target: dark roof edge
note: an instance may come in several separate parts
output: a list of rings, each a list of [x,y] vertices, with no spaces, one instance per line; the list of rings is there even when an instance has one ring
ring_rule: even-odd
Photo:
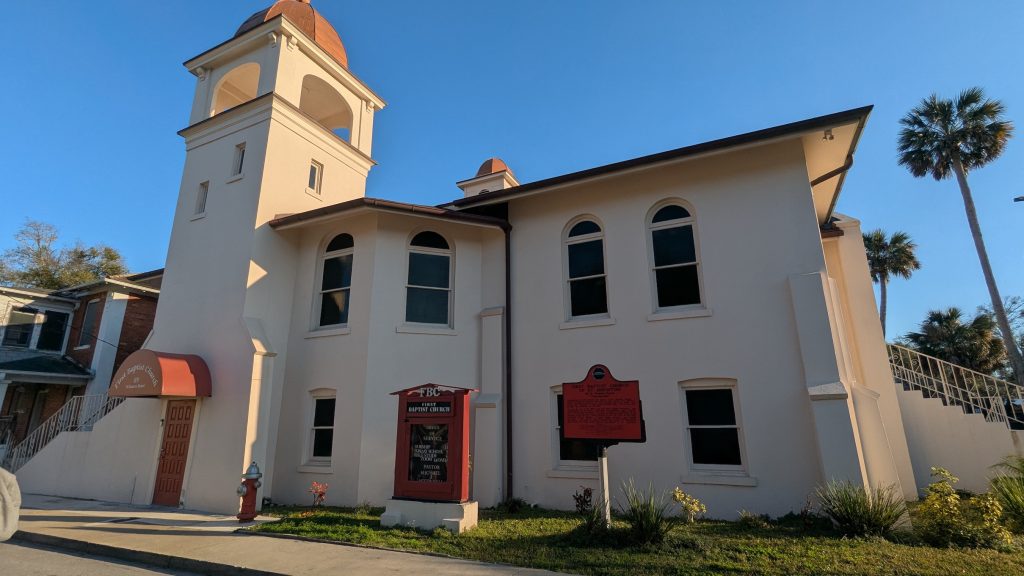
[[[527,192],[557,185],[569,183],[629,169],[716,151],[782,137],[859,119],[862,127],[864,121],[873,108],[873,105],[861,107],[755,131],[631,159],[558,176],[525,184],[515,187],[455,200],[438,206],[459,209],[515,196]]]
[[[308,211],[275,218],[269,222],[270,227],[275,229],[337,214],[360,208],[368,208],[414,215],[433,217],[474,224],[491,226],[506,230],[510,230],[510,224],[504,220],[487,216],[464,213],[437,207],[404,203],[374,198],[363,197]]]

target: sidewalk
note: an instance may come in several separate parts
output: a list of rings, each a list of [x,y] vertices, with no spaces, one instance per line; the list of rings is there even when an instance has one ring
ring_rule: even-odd
[[[25,494],[23,498],[20,523],[17,539],[158,566],[215,575],[290,575],[429,574],[433,576],[554,575],[550,572],[400,552],[236,533],[240,523],[233,517],[153,507],[137,507],[128,505]],[[273,521],[271,517],[260,516],[258,522]]]

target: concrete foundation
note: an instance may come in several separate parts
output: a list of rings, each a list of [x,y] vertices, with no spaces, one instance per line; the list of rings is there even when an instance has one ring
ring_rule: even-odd
[[[388,526],[400,525],[425,530],[431,530],[437,527],[443,527],[457,534],[475,527],[478,521],[478,503],[474,501],[459,503],[444,503],[389,499],[387,503],[385,512],[381,515],[381,526]]]

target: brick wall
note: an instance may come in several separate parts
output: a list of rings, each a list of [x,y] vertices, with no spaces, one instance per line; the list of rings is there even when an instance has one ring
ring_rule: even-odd
[[[61,408],[70,397],[73,388],[69,386],[55,385],[23,384],[13,383],[10,388],[21,387],[21,392],[17,406],[8,406],[7,413],[15,415],[14,438],[14,443],[21,442],[29,432],[29,426],[32,413],[35,407],[38,392],[46,390],[40,415],[36,423],[38,425],[44,422]],[[8,399],[12,399],[14,395],[10,394]]]
[[[102,319],[106,295],[106,291],[88,296],[81,301],[80,306],[75,312],[72,322],[71,332],[68,342],[66,354],[83,366],[90,367],[97,343],[96,338]],[[88,348],[77,349],[80,341],[80,336],[85,313],[88,303],[97,300],[99,301],[94,327],[91,333],[85,336],[85,344]]]
[[[116,371],[128,356],[133,352],[141,348],[153,327],[157,304],[157,300],[154,298],[131,295],[127,305],[119,339],[114,369]]]

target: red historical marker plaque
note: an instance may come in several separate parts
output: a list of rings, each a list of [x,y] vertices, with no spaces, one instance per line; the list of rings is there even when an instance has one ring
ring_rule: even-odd
[[[468,500],[468,474],[469,428],[468,396],[472,390],[427,384],[393,393],[399,397],[398,431],[396,447],[394,498],[430,501],[461,502]]]
[[[590,369],[586,378],[581,382],[563,384],[563,435],[565,439],[596,440],[607,444],[619,442],[644,442],[645,437],[638,381],[617,381],[604,365],[595,365]]]

